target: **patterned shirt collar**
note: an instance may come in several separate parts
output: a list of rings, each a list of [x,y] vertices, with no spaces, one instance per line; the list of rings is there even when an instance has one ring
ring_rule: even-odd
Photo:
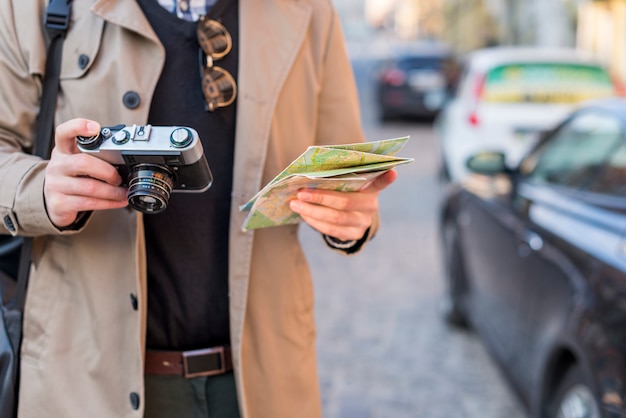
[[[167,10],[174,14],[181,19],[189,21],[198,21],[201,15],[206,15],[207,13],[216,2],[218,0],[158,0],[159,4]]]

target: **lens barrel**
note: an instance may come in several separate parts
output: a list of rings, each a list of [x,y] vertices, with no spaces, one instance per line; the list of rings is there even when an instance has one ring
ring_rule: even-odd
[[[154,214],[164,211],[167,207],[168,201],[173,188],[175,174],[166,166],[145,163],[132,166],[129,175],[128,201],[130,206],[139,211],[148,214]]]

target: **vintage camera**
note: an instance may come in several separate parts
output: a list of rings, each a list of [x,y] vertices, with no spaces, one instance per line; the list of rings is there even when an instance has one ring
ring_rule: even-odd
[[[141,212],[151,214],[165,211],[172,192],[204,192],[212,185],[212,175],[201,144],[197,131],[188,127],[140,125],[118,125],[111,127],[103,127],[98,135],[90,137],[76,137],[77,145],[81,152],[89,153],[114,165],[118,170],[128,188],[128,201],[130,206]]]

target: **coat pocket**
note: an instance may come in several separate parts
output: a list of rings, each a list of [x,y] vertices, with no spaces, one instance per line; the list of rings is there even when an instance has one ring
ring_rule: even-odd
[[[57,313],[62,305],[69,303],[69,289],[66,276],[66,271],[71,259],[70,254],[70,247],[64,236],[56,239],[47,239],[43,242],[45,256],[35,257],[36,261],[32,264],[25,308],[23,329],[22,358],[26,361],[37,361],[44,349],[49,348],[51,334],[56,333],[60,328],[52,322],[59,319]],[[39,253],[42,248],[32,250]],[[56,339],[63,340],[63,336]]]

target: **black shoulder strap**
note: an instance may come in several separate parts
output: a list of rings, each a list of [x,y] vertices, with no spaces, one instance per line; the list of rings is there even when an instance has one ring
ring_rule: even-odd
[[[37,135],[33,153],[45,159],[49,158],[52,146],[54,133],[54,120],[57,96],[58,92],[60,71],[62,56],[62,46],[69,24],[72,0],[51,0],[46,10],[45,24],[50,39],[43,82],[43,88],[40,109],[37,122]]]
[[[62,57],[62,45],[69,25],[72,0],[51,0],[46,10],[45,23],[50,40],[46,62],[40,110],[37,119],[36,136],[32,153],[46,159],[50,157],[54,135],[54,121],[59,84],[60,69]],[[23,309],[25,302],[30,266],[30,258],[32,250],[32,237],[24,238],[20,256],[17,289],[13,300],[14,306]]]

